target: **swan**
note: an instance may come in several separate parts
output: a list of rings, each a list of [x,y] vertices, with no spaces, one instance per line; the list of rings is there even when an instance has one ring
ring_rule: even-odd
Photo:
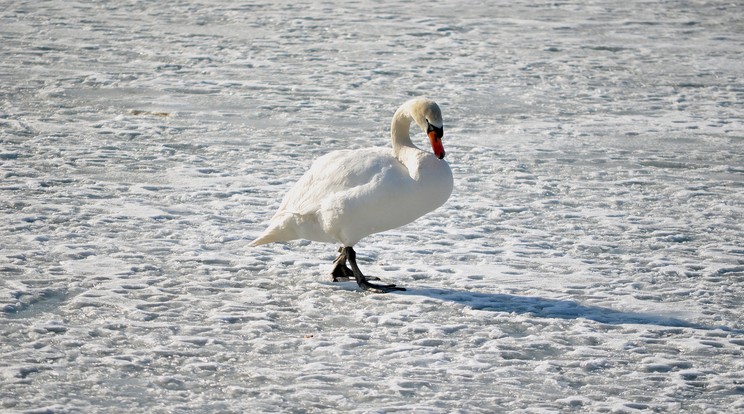
[[[451,194],[453,187],[453,176],[448,163],[444,160],[445,152],[442,142],[443,132],[443,121],[440,107],[430,99],[415,98],[406,102],[394,113],[391,124],[392,150],[384,148],[369,148],[353,150],[337,150],[319,157],[285,195],[282,202],[263,233],[251,242],[249,246],[257,246],[273,242],[282,242],[300,239],[341,244],[338,257],[333,261],[332,280],[336,282],[355,279],[361,289],[382,292],[406,290],[393,284],[375,284],[368,281],[380,279],[365,276],[358,267],[354,247],[363,237],[405,225],[444,204]],[[412,121],[428,136],[433,153],[424,151],[413,144],[409,132]],[[346,266],[347,260],[352,269]]]

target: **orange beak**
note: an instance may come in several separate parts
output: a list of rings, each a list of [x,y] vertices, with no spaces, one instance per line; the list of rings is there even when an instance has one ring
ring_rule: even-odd
[[[432,130],[428,132],[428,136],[434,153],[439,159],[443,159],[445,156],[445,151],[442,144],[441,140],[441,136],[438,136],[437,132]]]

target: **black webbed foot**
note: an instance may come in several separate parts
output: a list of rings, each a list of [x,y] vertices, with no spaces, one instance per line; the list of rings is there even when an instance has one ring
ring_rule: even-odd
[[[339,256],[333,261],[334,267],[331,273],[332,277],[332,282],[345,282],[350,281],[355,279],[354,275],[353,270],[346,266],[347,261],[347,257],[343,247],[338,248]],[[378,277],[370,276],[364,277],[368,280],[380,280]]]
[[[334,267],[331,273],[333,282],[343,282],[351,280],[354,278],[353,270],[346,266],[347,261],[347,257],[342,246],[338,249],[339,254],[334,261]]]
[[[394,284],[374,284],[370,282],[365,278],[361,280],[357,280],[358,285],[364,290],[367,290],[380,293],[386,293],[394,291],[406,291],[406,289],[402,287],[399,287]]]
[[[352,247],[343,247],[339,250],[340,254],[336,261],[335,260],[336,266],[334,269],[334,281],[337,269],[341,269],[339,272],[345,271],[344,268],[349,270],[345,265],[347,259],[351,266],[351,272],[360,287],[365,290],[369,290],[381,293],[385,293],[395,291],[404,291],[407,289],[391,284],[375,284],[368,281],[372,279],[363,275],[356,262],[356,254]],[[375,277],[374,280],[380,280]]]
[[[354,279],[353,272],[347,266],[344,265],[340,266],[335,266],[331,274],[333,282],[346,282]]]

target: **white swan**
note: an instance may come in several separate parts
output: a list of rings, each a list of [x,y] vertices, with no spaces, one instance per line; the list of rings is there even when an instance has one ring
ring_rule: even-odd
[[[417,98],[405,102],[395,113],[391,123],[392,150],[381,148],[333,151],[317,159],[310,168],[288,192],[264,232],[249,245],[256,246],[268,243],[301,239],[342,244],[332,273],[334,281],[348,280],[353,276],[361,288],[383,292],[405,289],[391,285],[371,284],[357,266],[354,245],[365,236],[405,225],[442,205],[449,197],[453,188],[453,176],[448,163],[443,160],[445,153],[441,140],[443,133],[443,123],[440,108],[431,100]],[[420,150],[411,141],[409,131],[412,120],[428,135],[434,154]],[[346,266],[347,259],[353,269]]]

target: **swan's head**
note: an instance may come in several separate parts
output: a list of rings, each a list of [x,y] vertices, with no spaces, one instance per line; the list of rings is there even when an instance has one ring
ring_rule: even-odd
[[[440,159],[445,158],[445,151],[442,144],[443,130],[443,121],[441,111],[438,105],[433,101],[421,98],[417,98],[408,102],[410,115],[416,123],[428,136],[434,153]]]

